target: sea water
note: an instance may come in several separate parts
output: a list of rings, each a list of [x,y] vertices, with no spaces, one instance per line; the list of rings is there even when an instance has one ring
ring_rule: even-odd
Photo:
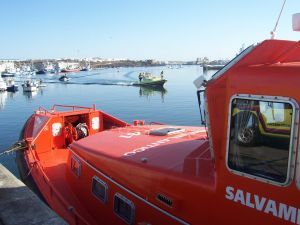
[[[198,64],[193,66],[176,66],[172,68],[164,67],[145,67],[123,68],[111,68],[94,70],[85,72],[73,73],[67,74],[71,79],[67,82],[60,82],[58,79],[62,74],[35,75],[32,79],[42,79],[46,87],[40,88],[37,92],[27,93],[22,91],[21,82],[27,78],[19,77],[15,77],[19,86],[19,91],[15,93],[4,92],[0,94],[0,152],[6,149],[12,144],[19,139],[19,134],[24,124],[30,115],[41,106],[49,109],[55,104],[83,106],[91,106],[95,103],[97,108],[106,112],[127,122],[131,123],[136,119],[145,120],[146,123],[154,122],[158,122],[175,125],[182,125],[201,126],[200,116],[195,86],[192,82],[204,72]],[[158,76],[162,70],[164,73],[164,77],[167,81],[164,89],[146,88],[131,85],[138,80],[139,72],[150,72]],[[16,175],[18,174],[13,154],[0,157],[0,162]],[[213,74],[210,70],[207,76]]]

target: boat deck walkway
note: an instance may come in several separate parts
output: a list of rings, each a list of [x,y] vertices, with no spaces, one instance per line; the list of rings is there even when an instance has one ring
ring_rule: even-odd
[[[0,163],[0,225],[13,225],[26,224],[30,225],[41,224],[57,224],[62,225],[68,224],[56,214],[43,202],[26,186],[12,174]]]

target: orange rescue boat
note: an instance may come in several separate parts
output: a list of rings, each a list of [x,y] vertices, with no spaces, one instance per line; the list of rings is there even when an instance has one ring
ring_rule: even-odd
[[[71,224],[134,224],[138,225],[203,224],[300,224],[300,165],[299,144],[300,60],[300,42],[273,40],[267,40],[257,45],[251,46],[220,70],[207,82],[200,78],[196,83],[199,88],[205,85],[206,127],[190,127],[155,124],[145,125],[143,121],[136,121],[132,125],[94,108],[56,106],[49,111],[40,107],[29,119],[25,125],[21,136],[27,144],[27,150],[16,155],[22,179],[41,195],[51,208]],[[57,110],[58,107],[69,109],[64,111]]]

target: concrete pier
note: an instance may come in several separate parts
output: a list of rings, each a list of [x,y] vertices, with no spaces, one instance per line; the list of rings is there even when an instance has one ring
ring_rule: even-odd
[[[43,224],[47,225],[53,224],[57,224],[61,225],[67,223],[59,217],[47,206],[26,186],[12,174],[0,163],[0,225],[13,225],[26,224],[30,225]]]

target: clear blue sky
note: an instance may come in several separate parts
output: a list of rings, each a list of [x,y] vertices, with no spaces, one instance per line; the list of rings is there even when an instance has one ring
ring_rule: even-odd
[[[210,59],[225,58],[232,58],[243,44],[247,45],[258,42],[270,37],[269,33],[273,29],[283,1],[278,0],[181,0],[56,0],[0,0],[0,58],[47,58],[70,57],[93,57],[97,56],[105,58],[153,59],[164,60],[194,60],[198,57],[206,56]],[[292,14],[300,11],[300,0],[287,0],[277,31],[277,39],[300,40],[300,32],[292,32],[291,23]]]

